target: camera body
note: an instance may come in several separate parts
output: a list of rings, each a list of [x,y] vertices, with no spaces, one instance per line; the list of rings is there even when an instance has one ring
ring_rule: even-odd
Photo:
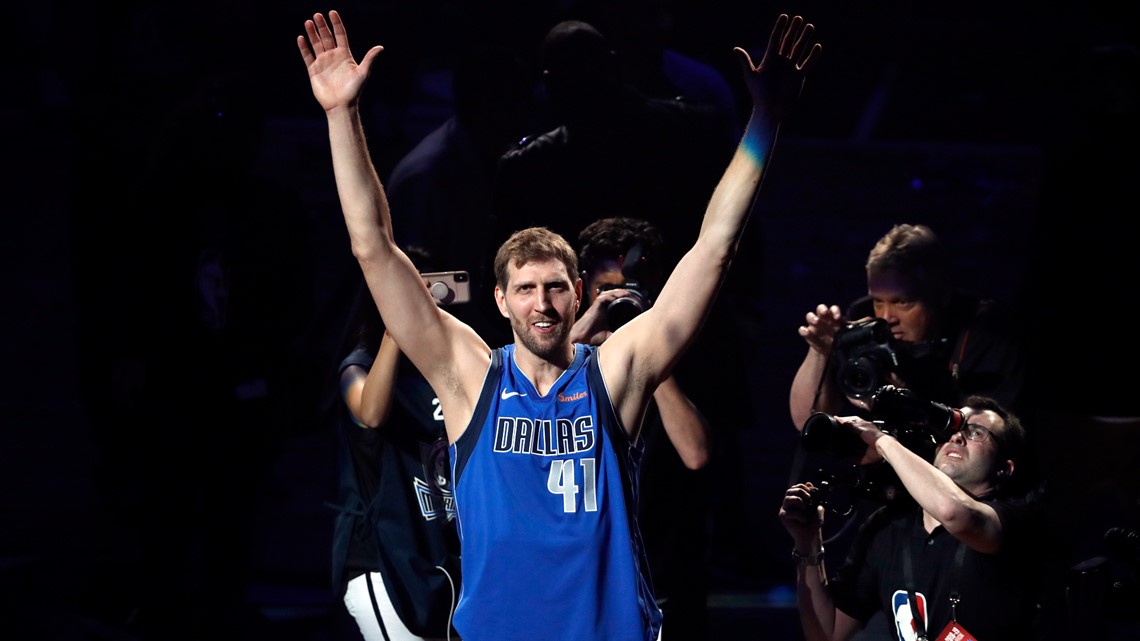
[[[627,280],[621,284],[602,289],[626,289],[629,293],[610,302],[606,308],[607,325],[611,331],[615,331],[651,306],[651,299],[637,280]]]
[[[889,373],[898,372],[905,358],[893,340],[887,321],[880,318],[869,318],[849,323],[837,332],[833,344],[833,357],[836,363],[835,380],[841,392],[846,396],[858,399],[867,399],[888,382]]]
[[[601,291],[620,288],[628,290],[628,294],[610,302],[606,308],[607,325],[610,331],[615,331],[628,322],[652,306],[653,300],[649,289],[644,283],[648,274],[648,257],[644,253],[641,243],[637,243],[626,252],[621,264],[622,284],[605,286]]]
[[[965,418],[961,411],[943,404],[922,399],[908,389],[885,384],[870,397],[871,418],[883,432],[892,435],[910,450],[930,460],[937,445],[946,442],[964,426]],[[859,457],[867,447],[855,432],[837,423],[834,417],[822,412],[815,412],[807,419],[801,434],[801,443],[807,451],[828,453],[843,458]]]
[[[892,435],[905,447],[928,461],[933,461],[936,446],[947,441],[965,425],[966,417],[960,410],[923,399],[908,389],[885,384],[876,391],[870,398],[871,418],[882,432]],[[845,474],[814,482],[824,490],[813,495],[813,503],[836,512],[835,504],[848,507],[841,514],[850,514],[853,509],[853,497],[862,496],[880,504],[892,503],[906,495],[907,491],[889,465],[882,463],[875,465],[852,465]],[[854,430],[839,424],[832,415],[816,411],[806,421],[801,434],[801,445],[807,452],[821,452],[838,459],[857,461],[868,447]]]
[[[924,400],[909,389],[886,384],[874,394],[872,404],[872,417],[896,428],[909,428],[922,431],[936,445],[946,442],[965,425],[965,416],[961,411],[938,402]]]

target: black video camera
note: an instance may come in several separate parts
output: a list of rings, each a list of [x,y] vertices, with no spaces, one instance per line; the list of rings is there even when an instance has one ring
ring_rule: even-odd
[[[871,318],[849,323],[837,332],[833,344],[833,357],[838,365],[835,373],[837,386],[845,396],[861,399],[867,398],[886,384],[889,373],[898,372],[903,363],[903,356],[893,340],[887,321],[880,318]]]
[[[928,461],[932,461],[938,445],[947,441],[964,426],[966,418],[961,411],[936,402],[925,401],[908,389],[885,384],[870,399],[871,419],[882,431],[895,437],[903,445]],[[908,494],[891,467],[883,463],[876,465],[849,465],[847,471],[815,482],[816,486],[824,490],[813,494],[812,503],[847,516],[853,512],[854,497],[861,496],[880,504],[893,503]],[[822,452],[838,459],[857,461],[868,447],[855,431],[838,423],[834,417],[822,412],[815,412],[807,420],[801,433],[802,448],[809,452]]]
[[[871,419],[885,433],[892,435],[913,452],[931,461],[936,446],[947,441],[965,425],[965,418],[960,410],[920,398],[910,390],[892,385],[885,385],[876,390],[870,400]],[[806,421],[801,434],[801,441],[805,450],[813,452],[826,452],[842,458],[858,458],[867,447],[855,432],[838,424],[833,416],[822,412],[815,412]]]
[[[652,299],[647,288],[642,283],[646,261],[640,243],[633,246],[626,254],[621,269],[623,281],[620,285],[602,287],[602,291],[619,288],[628,290],[629,294],[611,301],[606,308],[607,325],[611,331],[615,331],[622,326],[649,308],[652,304]]]

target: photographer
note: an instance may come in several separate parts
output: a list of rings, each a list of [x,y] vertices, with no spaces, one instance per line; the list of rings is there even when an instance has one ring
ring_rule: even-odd
[[[848,640],[878,611],[885,614],[897,640],[978,638],[982,641],[1036,639],[1036,615],[1041,517],[1038,502],[1015,497],[1006,490],[1023,447],[1025,434],[1019,419],[991,398],[972,395],[961,409],[962,427],[937,447],[932,465],[871,421],[852,416],[834,418],[836,423],[856,433],[868,447],[863,461],[882,460],[891,466],[915,500],[914,504],[894,504],[882,507],[865,521],[843,566],[829,581],[823,558],[822,526],[825,511],[818,488],[809,482],[792,485],[786,493],[778,516],[794,540],[797,580],[797,599],[805,640]]]
[[[708,474],[706,465],[710,455],[708,421],[671,375],[657,387],[642,427],[644,454],[640,470],[641,478],[638,516],[657,599],[664,615],[663,626],[669,638],[678,641],[707,639],[707,587],[704,572],[704,553],[707,547],[704,515],[708,512]],[[587,306],[571,330],[572,341],[600,345],[617,329],[651,306],[665,271],[665,243],[661,231],[646,220],[614,216],[593,221],[578,235],[579,261]]]
[[[845,316],[837,305],[819,305],[815,311],[806,313],[806,323],[797,330],[810,348],[794,377],[789,396],[790,417],[800,431],[813,410],[830,413],[859,413],[867,408],[857,392],[889,383],[913,390],[924,398],[957,406],[971,393],[990,396],[1014,412],[1021,412],[1024,366],[1022,351],[1006,309],[996,301],[963,291],[954,285],[948,251],[928,226],[899,223],[874,245],[866,261],[867,295],[852,303]],[[846,361],[864,356],[863,367],[844,379],[837,376]],[[850,344],[837,351],[837,337],[847,333]]]

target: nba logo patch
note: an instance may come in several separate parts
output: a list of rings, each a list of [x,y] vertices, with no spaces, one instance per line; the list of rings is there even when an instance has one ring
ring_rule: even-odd
[[[900,590],[893,593],[891,602],[893,618],[898,638],[902,641],[917,641],[918,635],[918,629],[912,613],[907,591]],[[917,611],[923,620],[923,628],[928,618],[926,599],[922,593],[916,593]]]

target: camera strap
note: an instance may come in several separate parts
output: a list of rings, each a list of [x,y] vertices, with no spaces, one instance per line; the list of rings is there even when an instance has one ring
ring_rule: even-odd
[[[926,620],[919,611],[918,602],[915,590],[913,574],[913,562],[914,548],[913,543],[907,547],[903,560],[903,570],[909,605],[918,641],[928,641]],[[965,545],[955,538],[957,544],[952,571],[951,592],[949,598],[951,605],[951,620],[956,621],[956,607],[960,600],[960,596],[956,585],[964,563]]]
[[[812,400],[811,411],[813,412],[818,411],[818,404],[825,384],[834,369],[834,360],[835,362],[834,351],[828,355],[825,363],[824,370],[821,375],[819,380]]]
[[[949,364],[950,373],[954,380],[958,381],[960,373],[959,367],[964,357],[966,346],[969,336],[969,328],[967,327],[961,336],[956,356],[952,355],[951,361]]]
[[[912,622],[915,627],[916,637],[917,641],[927,641],[927,628],[925,619],[919,610],[917,597],[914,586],[912,564],[913,548],[913,544],[908,547],[903,561],[905,584],[908,597],[908,601],[912,616]]]

